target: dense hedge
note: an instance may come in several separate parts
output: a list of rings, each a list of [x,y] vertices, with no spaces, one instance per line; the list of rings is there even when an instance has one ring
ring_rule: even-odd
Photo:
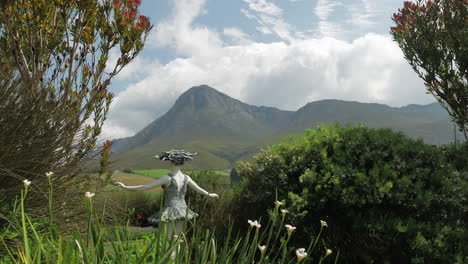
[[[466,227],[468,187],[468,143],[461,146],[438,146],[428,145],[387,129],[372,129],[361,126],[320,126],[315,130],[310,130],[303,136],[288,139],[265,150],[248,163],[241,163],[238,169],[242,178],[241,189],[233,201],[234,214],[239,222],[246,221],[246,216],[252,218],[269,208],[276,195],[286,203],[295,224],[302,232],[296,233],[304,239],[317,233],[317,224],[321,218],[329,224],[326,244],[340,250],[341,260],[347,263],[382,263],[386,261],[393,263],[453,263],[457,260],[462,263],[461,259],[468,250],[466,243],[467,231]]]

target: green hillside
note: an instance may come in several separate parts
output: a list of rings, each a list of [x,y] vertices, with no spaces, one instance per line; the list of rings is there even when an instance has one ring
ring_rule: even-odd
[[[285,111],[270,107],[248,105],[230,97],[206,85],[190,88],[181,95],[172,108],[164,115],[156,120],[132,137],[114,140],[112,150],[115,154],[116,167],[120,169],[128,168],[139,169],[169,168],[169,164],[152,158],[156,154],[167,149],[182,149],[199,153],[195,159],[184,166],[184,170],[211,169],[224,169],[234,167],[237,161],[249,159],[264,146],[274,143],[289,135],[302,134],[305,129],[316,127],[320,123],[362,124],[372,128],[390,128],[416,139],[420,138],[430,144],[442,144],[453,142],[454,136],[453,126],[447,113],[437,102],[427,105],[410,105],[398,108],[380,104],[364,103],[335,100],[323,100],[309,103],[295,112]],[[463,139],[462,134],[458,133],[458,138]]]

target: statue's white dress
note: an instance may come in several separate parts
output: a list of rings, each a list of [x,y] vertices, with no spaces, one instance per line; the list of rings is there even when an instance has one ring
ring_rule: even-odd
[[[184,174],[184,179],[181,185],[175,179],[174,174],[171,173],[167,175],[170,177],[170,185],[168,186],[163,185],[164,195],[164,203],[163,207],[162,212],[158,212],[150,216],[148,219],[149,222],[155,224],[161,221],[166,222],[174,220],[192,219],[198,216],[198,214],[189,209],[185,201],[185,194],[187,190],[188,180],[188,176]]]

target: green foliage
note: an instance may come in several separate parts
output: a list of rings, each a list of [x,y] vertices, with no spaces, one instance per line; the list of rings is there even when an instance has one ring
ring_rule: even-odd
[[[0,2],[0,128],[0,179],[2,186],[1,196],[8,197],[11,201],[20,190],[20,180],[27,178],[35,183],[30,195],[30,202],[34,202],[39,206],[45,203],[42,195],[47,187],[47,178],[44,174],[50,171],[55,172],[54,179],[55,183],[65,183],[78,174],[80,162],[94,150],[96,141],[108,112],[113,95],[108,90],[111,81],[141,50],[151,27],[147,18],[143,16],[138,16],[138,9],[141,1],[131,0],[85,0],[81,1],[69,0],[9,0]],[[110,176],[105,171],[108,163],[104,162],[97,187],[98,191]],[[116,65],[107,65],[111,50],[118,48]],[[57,189],[55,193],[66,197],[65,184],[57,184],[56,186],[65,186],[62,190]],[[103,155],[102,159],[107,159],[109,155]]]
[[[137,226],[147,226],[148,224],[146,221],[147,218],[160,210],[162,204],[163,194],[160,190],[157,192],[117,192],[110,194],[106,194],[106,198],[107,197],[119,202],[119,209],[126,212],[131,219],[133,224]]]
[[[387,129],[374,130],[361,126],[336,126],[320,126],[315,130],[308,130],[306,135],[288,139],[265,150],[256,156],[252,162],[239,164],[239,173],[242,178],[241,188],[234,198],[233,207],[237,219],[245,219],[246,215],[259,217],[277,193],[278,197],[287,201],[295,224],[304,227],[304,239],[318,230],[309,223],[315,223],[324,217],[329,223],[331,244],[335,245],[343,251],[345,260],[367,263],[386,260],[392,263],[409,263],[412,259],[421,258],[427,263],[450,263],[461,259],[468,249],[463,240],[466,235],[466,219],[467,207],[464,201],[468,195],[468,142],[460,147],[451,145],[439,147],[425,144],[421,141],[416,141]]]
[[[396,26],[391,28],[391,33],[403,52],[407,60],[415,71],[425,82],[428,92],[434,96],[448,112],[468,141],[468,19],[468,2],[464,0],[418,0],[414,3],[405,0],[404,7],[392,17]]]

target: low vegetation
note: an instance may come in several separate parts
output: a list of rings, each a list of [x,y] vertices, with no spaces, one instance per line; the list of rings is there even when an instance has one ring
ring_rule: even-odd
[[[269,219],[264,221],[250,220],[242,224],[250,226],[246,234],[234,234],[231,227],[224,241],[217,240],[213,230],[203,228],[195,221],[192,225],[186,223],[188,232],[168,239],[165,230],[155,229],[148,229],[144,231],[130,227],[128,219],[118,220],[112,225],[105,221],[104,214],[98,212],[93,208],[96,197],[94,193],[87,192],[83,197],[87,211],[88,219],[85,231],[73,230],[64,231],[57,229],[52,212],[45,226],[41,225],[30,216],[24,202],[29,187],[32,183],[25,180],[21,197],[10,217],[10,223],[7,228],[0,233],[0,240],[3,245],[0,263],[64,263],[68,264],[79,263],[209,263],[251,263],[256,261],[260,263],[292,263],[296,261],[303,263],[321,262],[331,259],[332,251],[327,249],[315,256],[306,253],[313,251],[319,241],[322,230],[325,226],[322,221],[320,233],[302,248],[293,248],[289,242],[301,229],[288,225],[289,217],[286,211],[280,209],[281,204],[277,201],[273,209],[268,210]],[[339,255],[334,254],[335,264]],[[49,183],[51,187],[49,191],[53,190],[51,181]],[[49,200],[50,207],[53,201]]]

